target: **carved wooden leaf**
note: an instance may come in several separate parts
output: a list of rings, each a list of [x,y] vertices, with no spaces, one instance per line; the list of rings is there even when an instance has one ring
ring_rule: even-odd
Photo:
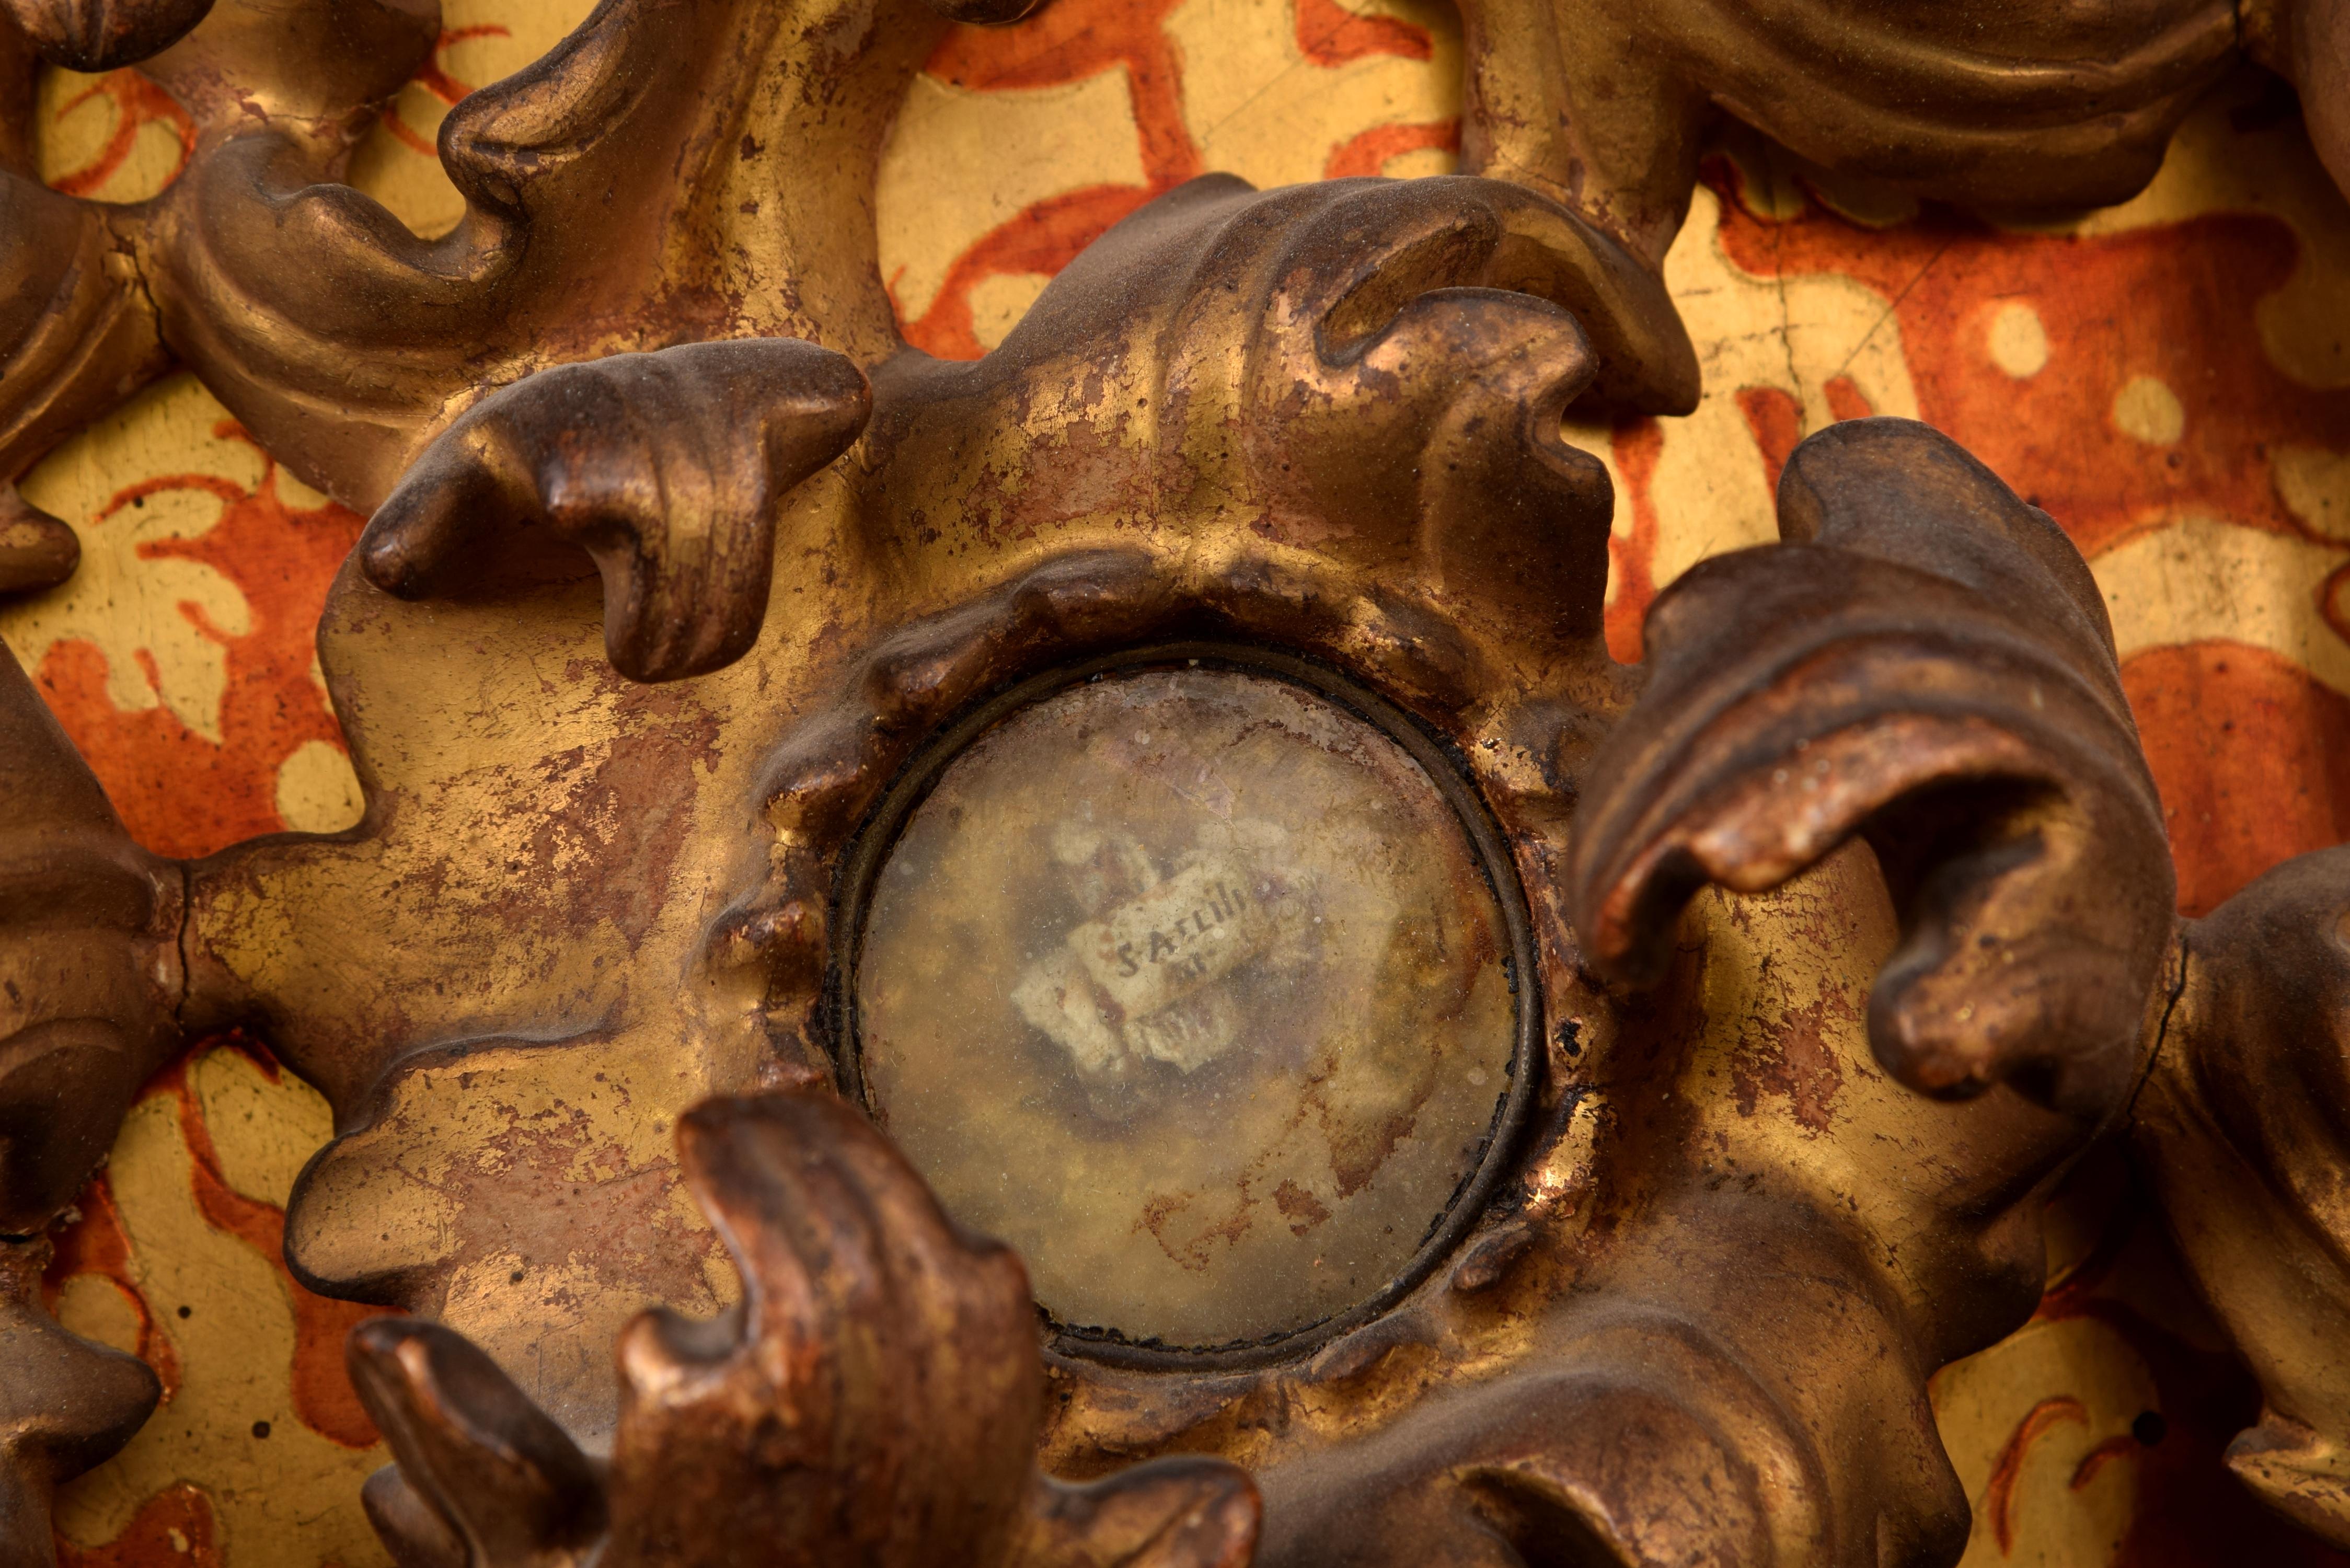
[[[1904,906],[1904,941],[1879,975],[1869,1025],[1877,1057],[1903,1081],[1933,1094],[1972,1094],[2002,1079],[2092,1116],[2116,1106],[2137,1072],[2144,1009],[2168,939],[2174,887],[2158,802],[2137,748],[2095,585],[2063,534],[1946,438],[1910,421],[1867,420],[1836,424],[1795,450],[1779,488],[1783,544],[1706,560],[1659,597],[1647,625],[1650,673],[1638,704],[1599,750],[1578,830],[1569,892],[1587,952],[1600,964],[1633,976],[1658,972],[1682,903],[1704,882],[1752,892],[1776,886],[1856,834],[1868,837]]]
[[[743,1270],[744,1299],[724,1318],[694,1323],[660,1308],[640,1316],[621,1337],[622,1413],[608,1466],[595,1466],[479,1352],[448,1329],[415,1321],[375,1320],[354,1333],[350,1356],[362,1396],[400,1459],[400,1479],[371,1487],[372,1513],[405,1563],[505,1568],[593,1562],[604,1568],[660,1565],[848,1564],[911,1568],[949,1562],[1011,1568],[1245,1568],[1257,1534],[1257,1493],[1237,1467],[1207,1459],[1167,1459],[1075,1488],[1036,1475],[1034,1457],[1044,1394],[1036,1322],[1024,1271],[1007,1249],[958,1231],[912,1170],[867,1119],[827,1093],[794,1093],[706,1101],[680,1124],[680,1150],[689,1181]]]

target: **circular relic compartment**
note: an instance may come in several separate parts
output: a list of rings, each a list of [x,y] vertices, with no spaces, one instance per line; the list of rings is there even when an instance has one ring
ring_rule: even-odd
[[[942,735],[887,796],[847,868],[842,971],[850,1084],[960,1223],[1015,1245],[1066,1351],[1130,1363],[1253,1360],[1290,1354],[1364,1319],[1410,1288],[1475,1217],[1528,1094],[1539,1022],[1516,976],[1530,972],[1529,922],[1496,830],[1449,757],[1392,705],[1300,659],[1218,647],[1178,647],[1100,660],[1004,691]]]

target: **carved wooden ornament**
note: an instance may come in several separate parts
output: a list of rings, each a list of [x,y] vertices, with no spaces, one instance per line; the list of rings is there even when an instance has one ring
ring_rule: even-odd
[[[368,799],[360,826],[174,863],[137,848],[12,659],[0,681],[0,1563],[47,1564],[49,1490],[123,1442],[158,1395],[143,1366],[57,1329],[35,1290],[47,1228],[85,1183],[140,1085],[199,1030],[249,1026],[333,1105],[338,1136],[306,1168],[286,1220],[287,1262],[320,1292],[401,1310],[352,1334],[351,1374],[399,1461],[368,1487],[369,1515],[402,1564],[1952,1563],[1970,1511],[1928,1413],[1926,1377],[2017,1327],[2042,1294],[2041,1201],[2096,1139],[2126,1140],[2267,1406],[2229,1463],[2293,1521],[2350,1545],[2349,857],[2309,856],[2187,922],[2099,592],[2064,534],[1946,437],[1898,419],[1840,423],[1796,448],[1777,493],[1783,543],[1707,560],[1657,600],[1638,666],[1613,663],[1602,638],[1611,481],[1561,433],[1568,413],[1686,413],[1700,368],[1659,276],[1707,119],[1726,109],[1818,161],[1968,202],[2111,202],[2149,178],[2178,116],[2242,47],[2301,85],[2320,152],[2344,170],[2344,16],[2333,0],[1949,7],[1865,0],[1473,0],[1465,176],[1256,189],[1208,175],[1144,207],[1080,256],[985,359],[947,363],[902,346],[875,266],[870,188],[881,134],[943,19],[1012,22],[1023,5],[894,0],[608,0],[546,60],[452,110],[440,149],[468,216],[426,243],[339,181],[358,127],[432,45],[432,0],[8,0],[0,21],[0,479],[172,364],[189,368],[295,472],[372,517],[318,628],[319,659]],[[139,61],[198,128],[187,172],[151,202],[104,208],[40,186],[23,155],[35,60],[93,68]],[[0,591],[36,590],[74,570],[72,533],[0,489]]]

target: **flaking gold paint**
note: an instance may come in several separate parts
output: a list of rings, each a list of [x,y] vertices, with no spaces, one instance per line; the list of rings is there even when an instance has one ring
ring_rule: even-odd
[[[1901,351],[1895,324],[1866,325],[1884,307],[1882,296],[1842,279],[1813,292],[1804,318],[1825,346],[1805,369],[1786,372],[1764,362],[1780,356],[1793,361],[1784,286],[1739,276],[1712,254],[1686,251],[1708,229],[1701,211],[1712,195],[1700,192],[1700,209],[1675,254],[1676,286],[1698,328],[1701,349],[1711,348],[1714,395],[1708,438],[1700,440],[1696,423],[1667,432],[1668,462],[1659,469],[1658,509],[1662,536],[1657,579],[1660,585],[1682,566],[1713,549],[1769,536],[1763,461],[1722,397],[1743,384],[1740,376],[1751,369],[1755,384],[1778,386],[1802,399],[1809,420],[1822,417],[1814,405],[1825,370],[1847,369],[1840,355],[1856,353],[1879,411],[1900,411]],[[2230,526],[2191,523],[2172,531],[2158,551],[2150,545],[2139,555],[2127,555],[2128,545],[2100,559],[2101,575],[2118,607],[2176,591],[2161,585],[2209,578],[2214,561],[2232,562],[2249,550],[2261,558],[2230,571],[2246,576],[2260,592],[2197,601],[2196,613],[2147,616],[2133,610],[2129,647],[2157,647],[2198,637],[2231,637],[2272,648],[2320,671],[2338,690],[2339,639],[2316,619],[2307,602],[2310,587],[2334,562],[2303,541],[2280,541],[2255,548]],[[2287,359],[2314,384],[2340,379],[2341,369],[2324,357],[2328,336],[2303,329],[2310,321],[2339,317],[2326,280],[2339,257],[2337,199],[2328,191],[2320,198],[2307,197],[2305,180],[2288,200],[2272,189],[2229,182],[2243,166],[2236,158],[2241,142],[2221,136],[2210,116],[2194,120],[2175,148],[2162,181],[2136,204],[2090,223],[2109,222],[2168,222],[2214,207],[2288,201],[2314,258],[2293,286],[2262,303],[2262,325],[2272,355]],[[87,462],[112,484],[126,483],[146,473],[195,466],[210,449],[185,416],[166,416],[141,403],[120,418],[122,432],[113,444],[77,449],[74,461]],[[141,647],[154,653],[162,685],[143,697],[126,689],[117,700],[131,703],[170,700],[161,691],[180,693],[189,713],[197,715],[205,696],[217,702],[217,682],[205,684],[213,655],[200,639],[179,634],[155,617],[145,617],[138,624],[172,634],[140,631],[123,641],[123,615],[109,607],[109,618],[79,633],[128,656]],[[565,1069],[554,1085],[515,1089],[505,1108],[460,1133],[480,1147],[520,1116],[553,1111],[567,1114],[579,1103],[598,1104],[593,1073],[582,1064],[577,1071]],[[425,194],[398,195],[390,170],[423,188],[432,166],[402,150],[396,159],[377,141],[363,156],[359,178],[426,231],[440,218]],[[1263,33],[1245,36],[1247,47],[1290,77],[1287,88],[1310,100],[1319,83],[1285,57],[1274,7],[1232,20],[1232,26]],[[138,1172],[172,1169],[169,1147],[135,1118],[116,1158],[116,1171],[130,1173],[132,1189],[152,1193],[155,1180]],[[2050,1370],[2020,1338],[1979,1358],[1981,1377],[2012,1379],[2007,1387],[2035,1388]],[[666,1116],[638,1106],[616,1120],[622,1129],[607,1147],[620,1149],[629,1169],[640,1168],[665,1157],[665,1144],[650,1130],[637,1138],[624,1129],[659,1127]],[[296,932],[255,929],[253,949],[284,951],[316,946],[317,990],[333,983],[337,934]],[[219,586],[206,581],[198,588],[171,583],[163,575],[172,564],[135,557],[130,568],[142,575],[139,594],[171,604],[206,603],[220,597]],[[2087,1525],[2065,1513],[2059,1499],[2039,1512],[2026,1512],[2027,1529],[2058,1531],[2067,1551],[2094,1551],[2106,1514],[2096,1509]],[[183,1223],[203,1235],[200,1220],[159,1202],[149,1205],[142,1245],[165,1252],[190,1244],[172,1227]],[[1946,1417],[1944,1428],[1967,1475],[1993,1442],[1995,1423]],[[277,1086],[251,1096],[255,1116],[267,1120],[272,1104],[284,1106],[286,1137],[321,1137],[296,1113],[296,1089]],[[75,142],[60,130],[49,167],[57,170],[95,144],[93,105],[74,111]],[[119,177],[129,191],[140,180],[161,181],[150,169],[161,155],[156,127],[141,128],[136,165]],[[553,1056],[516,1051],[510,1064],[494,1059],[482,1072],[510,1072],[517,1081],[546,1075]],[[240,1360],[251,1355],[251,1346],[192,1339],[182,1348],[186,1355]],[[68,1300],[89,1299],[89,1327],[119,1334],[120,1318],[107,1319],[103,1300],[77,1286]],[[697,1091],[689,1074],[660,1102],[672,1107]],[[621,1051],[610,1064],[638,1074],[653,1049],[647,1045],[637,1059]],[[1718,292],[1723,298],[1721,317],[1708,319],[1697,301]],[[2095,1343],[2077,1351],[2082,1362],[2100,1365],[2109,1350]],[[78,85],[55,76],[44,89],[53,101]],[[486,861],[494,860],[499,846],[493,834],[473,847]],[[234,1430],[216,1439],[224,1466],[234,1450]],[[70,511],[45,500],[43,504],[80,524],[90,506]],[[86,1487],[115,1486],[122,1498],[136,1487],[125,1480],[99,1483],[95,1478]],[[892,150],[910,167],[919,167],[919,149]],[[406,1218],[403,1222],[428,1229],[429,1208]],[[607,715],[582,715],[582,732],[592,732]],[[7,625],[12,647],[19,645],[21,615]],[[561,26],[549,22],[527,36],[555,36]],[[198,1399],[209,1385],[191,1384],[181,1399]],[[423,1172],[432,1182],[447,1179],[445,1166]],[[413,730],[421,740],[434,725],[421,720]],[[381,173],[369,172],[369,157],[380,157]],[[515,44],[513,59],[527,58],[523,43]],[[85,547],[99,534],[95,524],[85,532]],[[565,980],[559,973],[544,983],[559,990]],[[339,1518],[354,1518],[346,1497]],[[2302,510],[2318,512],[2324,502],[2313,500]],[[1629,522],[1619,504],[1619,530]],[[109,1469],[130,1467],[132,1454]],[[452,52],[452,67],[467,55]],[[86,559],[84,582],[93,580]],[[1391,74],[1406,67],[1382,65]]]

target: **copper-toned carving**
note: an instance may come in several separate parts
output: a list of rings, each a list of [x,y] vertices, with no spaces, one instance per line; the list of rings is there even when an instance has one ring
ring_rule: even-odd
[[[1797,448],[1780,482],[1781,545],[1702,562],[1657,601],[1646,627],[1650,679],[1631,715],[1607,741],[1585,798],[1572,883],[1575,920],[1594,960],[1624,972],[1655,975],[1666,962],[1681,903],[1706,881],[1751,892],[1776,887],[1858,831],[1867,836],[1903,914],[1904,937],[1870,998],[1868,1033],[1877,1061],[1913,1089],[1968,1096],[2007,1080],[2038,1099],[2095,1121],[2121,1107],[2139,1075],[2144,1017],[2168,939],[2174,892],[2156,792],[2137,753],[2102,600],[2084,562],[2054,525],[1946,440],[1919,426],[1857,421],[1832,428]]]
[[[785,493],[834,461],[859,432],[870,403],[863,376],[847,358],[796,340],[752,339],[694,345],[554,369],[494,396],[464,414],[379,510],[359,560],[369,580],[388,592],[413,598],[463,579],[515,530],[542,526],[554,539],[586,549],[605,576],[608,657],[629,679],[650,681],[707,672],[742,657],[755,639],[770,597],[775,521]]]
[[[211,9],[212,0],[132,0],[118,5],[100,0],[8,0],[7,14],[47,60],[83,72],[102,71],[145,59],[185,36]]]
[[[2350,1544],[2350,1427],[2345,1427],[2350,1316],[2350,1220],[2343,1191],[2350,1019],[2350,855],[2337,849],[2298,858],[2261,878],[2208,919],[2186,926],[2160,1052],[2137,1104],[2132,1139],[2200,1288],[2259,1377],[2265,1401],[2259,1424],[2240,1435],[2227,1455],[2230,1468],[2274,1507],[2339,1544]]]
[[[2337,0],[2245,0],[2241,6],[2240,31],[2243,46],[2251,57],[2290,79],[2299,88],[2311,140],[2337,185],[2350,190],[2350,8]]]
[[[132,844],[99,788],[12,658],[0,654],[0,796],[8,802],[8,822],[0,831],[0,928],[7,961],[0,970],[0,1235],[36,1235],[70,1201],[102,1157],[140,1085],[167,1060],[177,1041],[182,976],[178,938],[183,918],[182,873]]]
[[[951,365],[901,348],[872,261],[872,162],[939,10],[876,0],[606,5],[545,62],[459,106],[442,134],[466,219],[426,243],[337,182],[356,125],[422,57],[434,19],[390,0],[299,8],[28,6],[0,62],[24,79],[41,47],[146,65],[197,127],[188,170],[154,202],[109,212],[42,189],[2,138],[5,475],[173,359],[192,369],[288,467],[376,515],[327,606],[319,654],[369,803],[359,825],[171,864],[135,849],[14,664],[0,659],[1,1226],[29,1237],[71,1199],[138,1084],[191,1029],[247,1024],[328,1098],[338,1125],[287,1210],[287,1260],[321,1291],[409,1311],[355,1339],[354,1373],[400,1461],[369,1502],[403,1562],[1489,1563],[1945,1563],[1963,1549],[1969,1511],[1925,1405],[1925,1377],[2021,1324],[2041,1292],[2040,1200],[2074,1156],[2127,1122],[2206,1288],[2270,1397],[2233,1462],[2293,1518],[2344,1534],[2337,1148],[2341,865],[2313,857],[2185,929],[2098,595],[2055,527],[1945,439],[1905,421],[1854,421],[1795,449],[1781,483],[1783,543],[1699,566],[1656,606],[1644,667],[1614,664],[1602,640],[1610,483],[1563,432],[1568,413],[1688,410],[1698,366],[1657,273],[1717,101],[1819,158],[1964,198],[2103,199],[2145,179],[2177,113],[2235,47],[2230,7],[2013,8],[1988,37],[1919,6],[1476,5],[1468,178],[1257,190],[1211,175],[1142,208],[1066,269],[994,354]],[[121,1438],[152,1386],[38,1316],[21,1240],[0,1355],[10,1549],[40,1563],[41,1488]],[[34,588],[72,570],[66,539],[7,493],[0,587]],[[1025,1145],[983,1202],[971,1117],[1007,1093]],[[2264,23],[2289,68],[2322,87],[2332,7]],[[1041,1320],[1012,1256],[954,1228],[976,1217],[1036,1237]],[[964,1055],[956,985],[1001,988]],[[1129,1240],[1165,1258],[1098,1289]]]
[[[0,1240],[0,1562],[11,1568],[40,1568],[52,1562],[50,1511],[53,1488],[111,1455],[130,1438],[154,1407],[160,1391],[155,1373],[137,1358],[80,1338],[59,1327],[42,1304],[39,1286],[50,1248],[41,1240]]]
[[[1863,171],[1957,198],[2013,206],[2043,203],[2102,204],[2125,198],[2152,176],[2169,135],[2197,93],[2224,69],[2238,40],[2237,7],[2228,0],[2141,0],[2093,9],[2023,5],[1991,13],[1929,5],[1792,0],[1757,7],[1701,0],[1634,5],[1602,0],[1471,0],[1473,159],[1496,173],[1505,167],[1609,214],[1611,228],[1648,240],[1642,251],[1659,258],[1685,196],[1700,131],[1716,103],[1820,164]]]
[[[858,1114],[827,1094],[712,1100],[688,1115],[678,1129],[685,1178],[733,1251],[746,1293],[730,1321],[710,1325],[656,1312],[629,1325],[618,1352],[624,1395],[608,1464],[594,1464],[479,1351],[442,1327],[379,1318],[354,1332],[350,1358],[362,1394],[401,1461],[369,1502],[403,1563],[721,1563],[749,1561],[1229,1568],[1249,1562],[1259,1519],[1255,1491],[1243,1471],[1210,1459],[1167,1458],[1081,1486],[1038,1475],[1033,1452],[1045,1393],[1025,1275],[1012,1252],[959,1231],[896,1151]]]

